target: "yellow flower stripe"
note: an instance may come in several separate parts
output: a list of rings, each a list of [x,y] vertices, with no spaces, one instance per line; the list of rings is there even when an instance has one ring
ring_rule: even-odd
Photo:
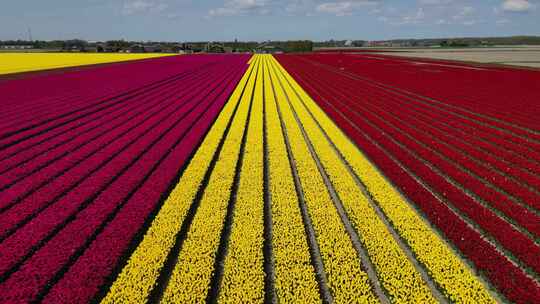
[[[220,234],[224,225],[224,220],[230,196],[244,131],[249,113],[251,93],[242,95],[240,104],[223,147],[202,198],[181,251],[165,292],[162,299],[168,303],[203,303],[206,299],[212,274],[214,270],[214,263],[220,239]],[[252,92],[255,82],[255,77],[249,77],[246,92]],[[259,60],[254,60],[252,64],[257,65]]]
[[[253,66],[250,66],[234,91],[207,135],[175,187],[166,200],[143,239],[129,259],[127,264],[114,282],[102,303],[141,303],[146,301],[159,275],[167,256],[175,242],[175,238],[185,218],[191,203],[195,196],[222,137],[227,125],[230,120],[249,75]]]
[[[253,96],[252,106],[243,156],[239,185],[236,197],[233,220],[220,290],[219,303],[262,303],[264,299],[264,286],[265,282],[263,246],[264,242],[264,195],[263,191],[264,179],[263,169],[264,159],[263,136],[263,64],[261,63],[258,67]]]
[[[366,197],[361,191],[343,163],[310,115],[303,106],[295,93],[295,88],[289,86],[283,75],[285,73],[282,69],[278,76],[290,94],[289,99],[294,110],[298,115],[305,130],[313,144],[314,148],[339,197],[354,227],[358,232],[361,240],[364,245],[377,272],[382,285],[386,290],[392,302],[437,303],[427,285],[391,235],[386,226],[371,207]]]
[[[288,136],[309,214],[311,218],[328,280],[328,284],[336,303],[368,302],[376,302],[377,298],[373,292],[369,282],[368,276],[361,268],[360,258],[357,254],[328,192],[314,160],[311,156],[310,152],[287,101],[287,94],[282,89],[276,73],[271,73],[272,82],[276,93],[276,97],[282,116]]]
[[[264,57],[265,67],[264,73],[266,117],[269,177],[270,183],[269,187],[272,213],[272,242],[273,248],[275,281],[274,285],[276,296],[281,303],[292,303],[301,299],[303,303],[316,303],[320,302],[319,292],[310,255],[295,188],[279,118],[274,95],[271,85],[268,65],[273,58],[269,55]]]
[[[377,170],[365,156],[343,133],[281,66],[281,71],[299,94],[309,110],[313,114],[357,175],[366,186],[371,195],[400,235],[410,247],[415,254],[419,262],[424,265],[435,282],[442,288],[444,293],[451,301],[459,303],[491,303],[496,302],[486,288],[466,265],[446,243],[443,239],[438,236],[423,219],[405,200]]]
[[[4,74],[24,72],[51,69],[67,67],[118,62],[174,55],[176,54],[117,54],[75,53],[0,53],[0,74]]]

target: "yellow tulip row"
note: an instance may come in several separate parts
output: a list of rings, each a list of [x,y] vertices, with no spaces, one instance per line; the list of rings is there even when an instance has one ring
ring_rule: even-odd
[[[243,88],[246,84],[253,66],[253,64],[245,74],[232,94],[228,102],[225,106],[199,148],[177,184],[166,200],[143,239],[135,251],[130,257],[127,263],[101,303],[139,303],[146,302],[151,291],[154,286],[169,252],[174,244],[177,234],[185,218],[191,203],[194,199],[221,139],[239,101]],[[243,100],[245,112],[246,100]]]
[[[240,104],[210,178],[190,227],[177,261],[163,296],[163,300],[167,303],[200,303],[204,302],[208,294],[218,248],[233,184],[238,160],[251,102],[251,93],[255,85],[255,77],[250,77],[244,94],[240,97]],[[259,60],[253,60],[252,64],[256,70]]]
[[[239,184],[236,197],[233,220],[219,296],[219,303],[262,303],[264,299],[264,282],[265,276],[263,264],[264,260],[263,250],[264,238],[264,175],[263,170],[264,158],[263,135],[263,60],[259,60],[256,75],[251,76],[255,79],[255,87],[252,96],[252,105],[241,169]],[[251,91],[245,93],[251,95]]]
[[[264,58],[264,87],[266,111],[266,123],[269,177],[269,187],[272,216],[272,244],[273,248],[275,281],[274,286],[276,297],[282,303],[292,303],[301,299],[303,303],[320,303],[320,297],[314,269],[312,265],[305,231],[299,207],[289,160],[278,113],[274,93],[271,82],[269,65],[273,58],[267,54]]]
[[[405,200],[377,170],[371,163],[316,104],[281,66],[284,75],[301,97],[307,108],[314,116],[333,142],[339,149],[341,154],[351,166],[355,173],[365,185],[370,194],[401,237],[411,249],[419,262],[426,268],[429,275],[442,290],[445,296],[453,302],[460,303],[470,302],[479,303],[494,303],[494,299],[487,289],[466,265],[438,234],[437,235],[423,219]],[[383,279],[390,275],[382,270],[379,274]],[[377,263],[377,258],[371,254],[372,259]],[[320,156],[326,153],[320,152]]]
[[[313,145],[314,149],[331,181],[343,206],[369,255],[383,287],[386,291],[391,301],[395,303],[403,302],[430,303],[435,303],[436,301],[426,283],[393,238],[386,226],[373,209],[353,178],[316,123],[302,104],[302,102],[295,93],[297,88],[290,86],[288,80],[284,78],[284,70],[275,65],[281,72],[281,81],[290,93],[289,98],[293,109],[299,117],[303,126]]]
[[[320,294],[303,221],[288,154],[292,160],[299,178],[300,188],[320,254],[329,291],[336,303],[355,302],[371,303],[379,300],[344,224],[321,175],[302,131],[306,134],[370,260],[386,295],[391,302],[436,302],[431,290],[392,234],[390,228],[396,232],[445,297],[454,302],[490,303],[495,301],[486,288],[449,246],[404,199],[271,55],[254,55],[250,61],[250,66],[172,192],[167,199],[141,242],[104,298],[103,303],[137,303],[146,302],[154,287],[222,138],[229,123],[230,127],[195,214],[162,298],[167,303],[202,303],[207,298],[229,203],[244,134],[246,139],[229,236],[218,297],[219,303],[263,303],[265,298],[264,245],[264,130],[266,137],[270,200],[272,217],[272,245],[275,294],[279,302],[321,303]],[[347,163],[366,188],[371,198],[366,197],[348,168]],[[383,212],[392,227],[388,227],[373,208],[374,204]]]
[[[2,64],[0,67],[0,74],[15,73],[68,67],[77,66],[97,64],[126,61],[167,56],[172,54],[112,54],[78,53],[0,53],[0,61]]]
[[[312,222],[327,278],[329,288],[336,303],[343,303],[362,302],[367,303],[376,302],[377,298],[370,285],[368,275],[361,267],[361,261],[346,230],[327,190],[322,177],[319,173],[315,162],[303,137],[300,127],[296,122],[288,102],[291,95],[291,91],[285,91],[281,80],[283,71],[276,71],[270,74],[273,86],[276,92],[276,98],[286,130],[302,189],[308,212]]]

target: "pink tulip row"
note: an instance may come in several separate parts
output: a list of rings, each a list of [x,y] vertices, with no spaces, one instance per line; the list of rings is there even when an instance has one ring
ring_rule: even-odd
[[[78,137],[54,137],[54,148],[43,157],[32,154],[48,146],[45,142],[32,146],[36,151],[26,153],[28,169],[21,169],[18,175],[7,175],[15,183],[5,190],[11,202],[1,204],[10,207],[1,213],[0,274],[0,301],[25,302],[41,299],[57,303],[61,299],[67,303],[90,301],[129,248],[130,243],[159,205],[160,199],[194,150],[219,112],[247,66],[248,56],[189,56],[176,58],[185,64],[177,65],[173,77],[162,75],[167,80],[146,86],[134,94],[130,92],[113,101],[114,105],[101,112],[97,119],[104,118],[100,123],[88,122],[83,127],[70,130],[68,135],[83,134]],[[159,76],[160,69],[148,72]],[[13,157],[14,161],[22,163],[26,160]],[[129,70],[131,65],[121,65]],[[57,125],[60,118],[52,120]],[[83,116],[69,124],[75,124]]]

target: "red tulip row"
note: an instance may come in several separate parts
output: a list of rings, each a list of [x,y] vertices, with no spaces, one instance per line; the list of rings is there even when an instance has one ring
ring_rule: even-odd
[[[465,171],[440,156],[442,154],[459,161],[462,165],[470,168],[475,163],[468,161],[465,156],[445,148],[441,150],[433,150],[438,142],[416,130],[407,126],[400,121],[393,119],[384,111],[372,111],[370,104],[360,101],[356,101],[355,94],[350,87],[338,87],[340,82],[334,79],[332,88],[328,88],[325,94],[336,96],[341,103],[360,121],[364,129],[373,128],[372,132],[376,134],[384,132],[390,135],[390,139],[398,142],[400,146],[400,155],[405,155],[407,150],[412,150],[417,161],[426,161],[462,185],[465,185],[479,196],[487,200],[495,207],[508,214],[514,214],[520,218],[525,226],[532,227],[531,233],[538,235],[540,218],[533,213],[513,203],[506,197],[488,187],[481,181],[473,177]],[[454,186],[431,170],[424,180],[429,181],[434,185],[433,187],[442,192],[452,188],[453,200],[466,202],[467,214],[494,236],[507,248],[524,260],[527,265],[540,273],[540,247],[536,246],[532,240],[516,230],[509,224],[488,209],[478,204],[471,198]],[[490,172],[483,172],[485,177],[491,176]],[[399,104],[393,108],[400,111]],[[402,119],[409,119],[405,115]],[[321,81],[318,86],[324,85]],[[310,78],[314,82],[318,80]]]
[[[475,120],[464,117],[450,108],[430,102],[399,90],[400,97],[402,95],[409,105],[420,107],[427,111],[433,115],[439,117],[447,124],[453,128],[472,134],[485,145],[493,145],[505,149],[500,153],[511,154],[513,158],[520,160],[524,164],[524,168],[531,170],[535,174],[540,175],[540,150],[537,143],[531,142],[529,137],[527,140],[511,134],[508,134],[508,130],[500,130]],[[350,71],[350,68],[340,68],[340,71],[346,73],[351,77],[364,76],[357,74],[369,70]],[[345,65],[348,57],[339,58],[338,61],[340,65]],[[379,96],[388,96],[379,89]],[[396,65],[395,71],[399,72],[401,67]],[[332,67],[328,65],[321,66],[327,69]],[[316,59],[311,56],[306,56],[306,58]],[[527,154],[527,159],[522,156]],[[532,138],[534,134],[529,132]],[[325,61],[329,60],[325,57]],[[323,63],[317,62],[319,65]],[[448,78],[452,78],[450,74]]]
[[[490,181],[517,198],[522,204],[529,205],[537,210],[540,210],[540,193],[530,188],[538,188],[540,175],[533,173],[534,165],[530,169],[531,162],[519,162],[512,164],[517,160],[513,157],[506,159],[508,155],[504,149],[487,149],[485,141],[477,136],[474,128],[468,128],[464,131],[462,126],[458,125],[452,123],[452,117],[447,113],[441,112],[435,107],[428,108],[423,104],[414,99],[394,94],[370,83],[361,81],[362,86],[355,85],[359,80],[349,78],[345,73],[340,81],[336,82],[333,87],[339,86],[353,88],[356,96],[361,97],[363,101],[374,103],[379,107],[386,107],[385,111],[390,110],[389,113],[396,112],[392,115],[398,115],[412,119],[417,123],[417,117],[423,117],[428,127],[436,124],[442,126],[446,134],[454,136],[459,139],[465,139],[471,145],[484,149],[494,157],[487,160],[500,159],[505,159],[502,165],[498,162],[486,162],[485,167],[498,167],[499,172],[490,171],[486,176],[490,176]],[[512,171],[517,174],[511,177],[520,177],[520,183],[516,183],[505,177],[504,171],[509,176]],[[468,158],[471,154],[473,149],[469,148],[463,157]],[[469,169],[473,171],[484,170],[472,163],[474,167]],[[386,101],[384,103],[376,102],[381,99]],[[400,106],[399,111],[396,111],[396,106]],[[404,111],[410,114],[404,116]]]
[[[435,119],[415,110],[411,96],[404,96],[347,75],[340,67],[333,68],[328,64],[321,66],[318,59],[308,56],[282,56],[277,58],[320,105],[359,146],[423,212],[466,257],[510,300],[520,302],[540,299],[540,288],[523,270],[509,261],[494,245],[487,241],[482,233],[486,234],[536,273],[540,273],[540,248],[526,235],[517,230],[492,210],[498,210],[533,234],[538,236],[538,215],[490,187],[486,187],[487,182],[492,183],[495,188],[500,186],[504,179],[495,182],[491,179],[496,173],[481,159],[471,160],[471,147],[462,145],[457,147],[448,138],[460,139],[456,132],[445,132],[432,126],[448,122],[442,118]],[[528,199],[527,195],[537,199],[537,193],[529,191],[518,178],[518,183],[511,181],[503,188]],[[335,65],[347,60],[346,56],[326,55],[334,58],[325,58],[325,62],[333,61]],[[476,197],[466,193],[472,192],[483,200],[481,205]],[[487,153],[495,158],[504,159],[501,155]],[[466,220],[456,214],[455,209],[465,216]],[[513,169],[525,173],[518,165]],[[526,182],[533,184],[537,181],[532,178]],[[481,230],[470,227],[470,222]],[[416,118],[422,116],[423,122]],[[470,139],[475,139],[473,132]]]
[[[539,73],[534,71],[486,67],[479,68],[453,62],[443,62],[435,60],[399,58],[372,54],[360,55],[349,54],[340,56],[338,64],[342,68],[348,71],[361,73],[362,76],[439,100],[444,107],[450,106],[459,110],[463,114],[504,128],[508,127],[519,134],[524,134],[529,138],[540,139],[540,134],[531,135],[527,132],[523,133],[520,127],[528,128],[538,131],[540,127],[537,117],[540,113],[540,107],[531,101],[540,99],[540,94],[537,89]],[[333,57],[321,55],[314,55],[318,62],[332,65],[337,62]],[[477,114],[487,114],[498,120],[490,119],[486,120]],[[477,113],[473,114],[464,111],[471,111]]]
[[[0,301],[15,302],[26,302],[38,299],[55,302],[89,302],[117,264],[144,223],[155,210],[158,202],[204,135],[219,112],[247,66],[248,56],[200,56],[193,56],[195,64],[186,64],[185,70],[198,66],[201,70],[186,77],[178,77],[130,97],[127,101],[129,108],[101,113],[107,119],[99,126],[87,124],[88,129],[80,129],[81,138],[63,138],[55,142],[56,148],[47,158],[36,157],[27,162],[39,168],[37,161],[51,162],[44,167],[32,172],[5,190],[14,200],[11,207],[0,213],[2,229],[0,249]],[[17,188],[19,183],[26,183],[25,187]]]

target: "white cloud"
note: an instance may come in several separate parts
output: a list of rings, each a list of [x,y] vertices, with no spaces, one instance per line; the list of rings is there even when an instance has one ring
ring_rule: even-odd
[[[156,1],[148,0],[136,0],[132,1],[125,1],[122,8],[122,14],[127,15],[132,15],[141,13],[150,12],[156,13],[157,12],[161,12],[167,9],[168,5],[164,3]]]
[[[457,14],[455,14],[452,18],[455,20],[462,20],[471,16],[475,11],[475,9],[473,7],[469,6],[465,6],[460,9]]]
[[[444,5],[449,4],[454,0],[419,0],[418,2],[422,5]]]
[[[372,6],[376,5],[381,1],[371,0],[355,0],[351,1],[339,1],[327,2],[317,5],[315,9],[318,12],[322,13],[333,14],[337,16],[347,16],[352,15],[354,11],[363,7],[368,6]]]
[[[426,13],[424,8],[420,7],[413,11],[407,13],[390,16],[380,16],[377,20],[393,25],[410,25],[424,23],[426,18]]]
[[[476,24],[480,22],[477,20],[466,20],[461,23],[466,26],[471,26]]]
[[[284,10],[287,15],[292,16],[304,15],[308,16],[312,16],[314,11],[315,4],[314,1],[316,0],[288,0],[286,5],[284,6]]]
[[[351,2],[331,2],[327,3],[323,3],[317,6],[316,9],[318,12],[325,13],[334,14],[337,16],[342,16],[351,15],[352,13],[353,8],[354,4]]]
[[[525,0],[505,0],[502,5],[502,9],[505,11],[516,12],[526,12],[532,9],[533,7],[531,3],[529,1]]]
[[[215,9],[211,9],[208,13],[209,17],[226,16],[234,16],[252,14],[257,14],[262,15],[270,13],[268,7],[271,1],[265,0],[226,0],[223,6]]]
[[[438,25],[441,25],[448,24],[448,21],[445,19],[440,19],[436,21],[437,26]]]

